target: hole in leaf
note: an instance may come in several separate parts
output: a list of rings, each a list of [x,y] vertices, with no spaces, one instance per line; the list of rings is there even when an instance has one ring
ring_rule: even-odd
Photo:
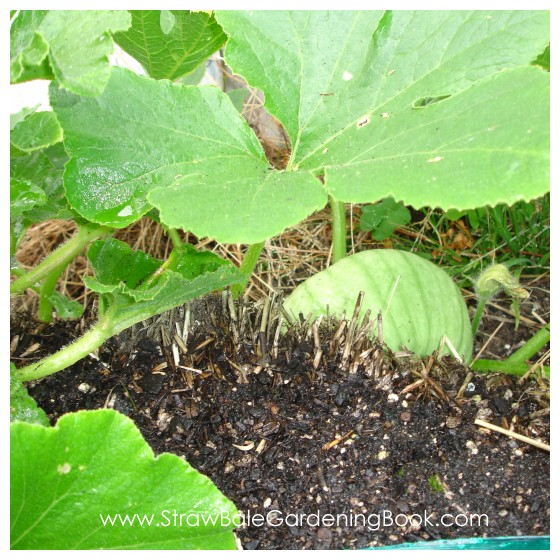
[[[291,152],[291,143],[283,124],[264,108],[264,94],[259,90],[250,86],[243,77],[233,73],[229,67],[224,66],[224,90],[231,98],[235,95],[243,96],[242,101],[236,105],[243,117],[255,133],[264,150],[266,156],[272,168],[281,170],[286,168]]]
[[[451,95],[440,95],[442,96],[429,97],[425,97],[417,99],[413,104],[413,108],[423,108],[448,98]]]

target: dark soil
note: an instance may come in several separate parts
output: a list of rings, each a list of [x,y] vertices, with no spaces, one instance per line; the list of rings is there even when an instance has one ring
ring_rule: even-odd
[[[280,336],[274,304],[263,323],[263,306],[237,307],[233,316],[227,301],[217,296],[191,304],[187,353],[174,338],[176,322],[182,336],[185,310],[176,310],[148,327],[113,338],[100,351],[98,359],[89,357],[60,373],[28,386],[30,393],[54,423],[61,413],[112,406],[133,419],[156,454],[170,452],[182,456],[194,467],[211,478],[247,517],[277,511],[268,518],[272,525],[249,526],[236,532],[245,549],[342,549],[461,537],[549,534],[550,465],[548,452],[474,425],[477,417],[533,438],[549,442],[548,385],[542,380],[524,380],[496,374],[470,376],[471,371],[449,358],[414,361],[405,355],[397,357],[363,336],[359,326],[351,323],[335,334],[338,325],[326,323],[316,330],[307,325]],[[77,335],[75,323],[60,322],[46,328],[20,318],[12,324],[12,359],[20,366],[62,347]],[[293,527],[295,514],[333,515],[318,524],[314,515]],[[37,343],[36,350],[22,359],[18,358]],[[376,514],[386,519],[378,527]]]

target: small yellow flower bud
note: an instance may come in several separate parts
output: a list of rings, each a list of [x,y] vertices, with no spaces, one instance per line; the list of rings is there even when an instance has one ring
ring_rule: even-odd
[[[495,264],[486,268],[480,275],[475,284],[475,290],[478,297],[483,300],[487,300],[493,297],[502,291],[502,290],[512,298],[525,299],[529,296],[528,292],[520,286],[518,279],[513,275],[505,265],[501,264]]]

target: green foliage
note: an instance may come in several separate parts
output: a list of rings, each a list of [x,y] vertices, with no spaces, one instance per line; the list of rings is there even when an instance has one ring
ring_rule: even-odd
[[[17,421],[11,424],[11,549],[234,549],[235,543],[231,519],[236,513],[235,505],[225,498],[207,477],[200,474],[179,457],[165,452],[156,458],[131,420],[111,409],[64,414],[53,429]],[[201,519],[197,526],[173,524],[173,511]],[[107,516],[128,516],[131,523],[107,522]],[[150,526],[131,517],[155,516]],[[214,517],[213,521],[203,522],[203,516],[207,519]]]
[[[10,117],[10,177],[11,223],[20,236],[27,226],[47,219],[73,217],[67,205],[63,190],[62,173],[67,157],[61,142],[62,138],[62,130],[55,115],[50,112],[35,112],[35,108],[26,108]]]
[[[82,305],[75,301],[70,300],[69,298],[58,292],[53,292],[48,298],[49,301],[55,309],[59,318],[62,320],[74,320],[78,319],[83,315],[84,309]]]
[[[238,294],[259,257],[265,241],[332,202],[335,257],[343,257],[345,247],[344,202],[383,203],[365,209],[361,220],[379,239],[410,218],[396,199],[415,207],[439,207],[468,217],[472,226],[496,230],[519,260],[527,250],[520,240],[537,202],[523,203],[549,191],[549,14],[544,11],[334,11],[222,12],[154,11],[22,11],[11,11],[10,83],[48,78],[53,114],[26,109],[11,117],[10,218],[12,255],[28,225],[52,218],[74,218],[79,226],[77,235],[10,284],[13,295],[32,288],[40,292],[40,314],[48,320],[54,304],[60,317],[77,317],[81,307],[53,291],[65,265],[86,248],[94,274],[83,281],[98,297],[99,321],[79,339],[53,355],[11,372],[11,418],[49,425],[21,383],[58,372],[81,359],[127,327],[207,293],[231,285]],[[235,514],[235,509],[210,482],[179,458],[165,454],[155,458],[131,421],[110,410],[64,415],[54,429],[17,421],[11,424],[12,548],[234,548],[232,526],[212,523],[195,527],[160,526],[103,526],[98,514],[157,515],[166,509],[187,513]],[[467,310],[457,287],[443,271],[416,255],[388,250],[364,252],[347,258],[301,284],[286,303],[292,314],[351,314],[360,290],[365,292],[362,310],[372,309],[372,335],[379,334],[375,314],[382,313],[384,341],[395,351],[405,346],[422,356],[437,350],[444,335],[467,361],[473,349]],[[228,65],[264,93],[266,108],[285,125],[292,151],[286,170],[272,169],[256,136],[240,114],[247,90],[224,93],[213,86],[198,86],[206,58],[225,44]],[[168,230],[175,248],[162,262],[117,240],[102,238],[137,221],[148,214]],[[252,243],[239,269],[215,255],[183,244],[175,227],[219,242]],[[144,66],[150,78],[108,64],[114,40]],[[543,329],[529,347],[533,353],[549,341],[549,329]],[[510,365],[518,374],[528,357],[517,353]]]
[[[410,211],[402,204],[389,197],[383,200],[378,204],[362,208],[362,214],[360,220],[360,229],[363,231],[370,231],[374,240],[382,241],[389,237],[394,233],[395,229],[409,223],[411,218]]]
[[[191,12],[183,10],[160,11],[156,10],[134,10],[130,12],[132,20],[131,26],[127,31],[114,33],[114,39],[121,48],[142,64],[148,75],[156,79],[167,79],[174,81],[192,72],[211,55],[224,45],[227,37],[210,12]]]
[[[325,187],[335,200],[358,203],[370,202],[390,196],[416,207],[468,208],[537,197],[548,190],[549,75],[528,64],[548,43],[549,17],[546,12],[423,11],[419,12],[279,12],[272,19],[267,12],[218,12],[217,19],[230,35],[225,58],[234,71],[265,92],[265,106],[286,126],[292,145],[289,169],[305,169],[324,174]]]
[[[425,218],[413,225],[413,230],[422,234],[412,238],[394,237],[392,241],[395,248],[409,251],[413,250],[429,259],[436,258],[439,265],[444,267],[461,285],[470,288],[481,270],[495,262],[499,262],[510,267],[520,267],[524,274],[539,274],[548,273],[550,266],[550,194],[528,202],[520,201],[510,206],[503,204],[493,207],[483,207],[463,212],[451,211],[445,213],[424,208]],[[454,237],[461,234],[466,235],[467,243],[463,246],[454,244]]]
[[[99,295],[99,320],[85,335],[53,355],[17,370],[19,379],[27,381],[38,379],[56,372],[69,366],[81,359],[97,348],[108,339],[134,324],[183,304],[192,299],[246,280],[246,275],[229,262],[210,252],[199,252],[187,245],[173,250],[169,258],[164,263],[140,251],[134,251],[124,242],[109,238],[92,242],[87,255],[96,276],[83,278],[85,286]]]
[[[360,292],[365,292],[360,314],[361,319],[367,310],[371,310],[371,336],[379,335],[377,316],[379,312],[382,317],[382,338],[389,348],[397,352],[404,347],[419,355],[425,356],[440,348],[442,338],[446,335],[458,353],[468,362],[472,353],[472,337],[468,312],[460,292],[449,276],[434,264],[413,254],[395,250],[371,250],[351,255],[305,281],[286,299],[285,307],[296,319],[301,312],[305,318],[310,314],[312,318],[327,314],[340,317],[344,312],[347,318],[351,318]],[[443,353],[449,353],[449,348],[445,345]]]
[[[10,362],[10,422],[21,421],[46,426],[50,426],[49,419],[45,413],[36,403],[32,397],[30,397],[22,383],[16,378],[16,368],[14,364]]]
[[[87,219],[115,227],[124,227],[135,221],[154,205],[160,210],[160,219],[167,226],[191,231],[200,237],[208,236],[223,242],[254,243],[277,234],[326,204],[326,195],[319,181],[308,172],[282,173],[271,170],[256,136],[232,105],[227,96],[214,87],[190,87],[151,80],[115,67],[105,93],[96,99],[80,98],[51,86],[51,103],[65,131],[65,146],[71,157],[64,175],[67,196],[71,206]],[[154,99],[159,100],[148,113],[144,108]]]
[[[54,11],[20,11],[11,26],[11,51],[10,82],[15,83],[39,78],[46,79],[55,79],[65,88],[79,95],[95,97],[102,92],[109,78],[111,71],[108,58],[114,48],[110,33],[127,29],[130,25],[130,15],[123,11],[80,11],[76,10]]]
[[[545,71],[549,41],[549,14],[544,11],[332,11],[226,12],[149,11],[121,12],[19,11],[11,26],[11,81],[20,81],[31,76],[56,77],[49,91],[54,117],[27,112],[13,118],[12,172],[15,239],[36,218],[68,212],[69,208],[87,222],[120,229],[153,212],[167,230],[180,229],[221,242],[254,244],[241,270],[251,269],[265,240],[294,225],[330,201],[335,222],[333,246],[335,259],[345,254],[344,202],[385,202],[364,212],[379,239],[408,218],[388,197],[412,206],[464,211],[536,198],[549,190],[549,73]],[[146,256],[135,256],[112,242],[103,242],[89,253],[95,262],[105,251],[129,264],[127,276],[114,276],[108,261],[85,284],[100,294],[101,319],[109,333],[176,303],[232,282],[242,283],[244,275],[224,266],[191,278],[184,275],[191,264],[191,249],[177,247],[165,264]],[[240,116],[241,94],[225,94],[214,87],[174,84],[164,79],[198,81],[192,74],[226,40],[227,65],[263,91],[267,109],[284,124],[292,147],[286,170],[272,169],[254,132]],[[112,37],[143,64],[154,80],[106,64]],[[62,128],[66,162],[62,185],[59,162],[47,153],[60,148],[57,137],[54,116]],[[16,280],[16,292],[30,286],[29,278]],[[26,129],[39,126],[40,134],[33,136]]]
[[[208,251],[199,252],[192,247],[185,245],[173,251],[167,261],[163,262],[140,251],[134,251],[124,242],[110,238],[93,242],[88,252],[88,257],[95,273],[95,277],[85,277],[84,282],[87,287],[102,296],[101,305],[104,314],[110,315],[110,329],[114,334],[135,323],[182,304],[189,300],[214,290],[220,289],[230,284],[244,280],[244,275],[231,263]]]
[[[31,182],[12,177],[10,183],[10,195],[11,217],[13,219],[20,217],[36,206],[45,204],[47,200],[46,196],[43,190]]]
[[[55,115],[51,112],[33,112],[19,122],[11,129],[10,138],[11,144],[18,149],[25,152],[30,152],[49,147],[62,141],[62,131]]]
[[[550,71],[550,45],[547,45],[547,46],[543,52],[535,59],[534,64],[538,65],[545,69],[545,70]]]
[[[271,172],[254,135],[226,101],[224,94],[212,88],[182,88],[141,78],[116,70],[105,93],[95,100],[79,99],[51,88],[51,101],[65,131],[65,144],[71,156],[65,177],[70,204],[87,219],[122,228],[156,205],[164,224],[227,242],[257,242],[280,232],[326,203],[326,191],[342,202],[366,202],[392,196],[418,207],[466,208],[532,198],[548,190],[548,74],[530,65],[531,59],[547,45],[548,15],[544,12],[278,12],[273,19],[268,12],[223,12],[217,18],[231,35],[225,52],[230,66],[264,91],[267,107],[283,122],[292,141],[292,151],[287,173]],[[176,17],[167,36],[161,28],[162,16],[150,11],[149,19],[166,38],[182,28]],[[324,188],[312,177],[324,174]]]

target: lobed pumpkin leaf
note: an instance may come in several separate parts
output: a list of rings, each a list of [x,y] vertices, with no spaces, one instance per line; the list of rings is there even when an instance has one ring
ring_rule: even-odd
[[[325,185],[334,199],[346,202],[373,202],[388,195],[417,207],[425,205],[462,209],[533,198],[549,191],[548,158],[549,112],[548,74],[527,66],[549,43],[549,13],[542,11],[307,12],[278,12],[273,19],[267,11],[235,12],[217,12],[217,19],[231,36],[225,51],[228,65],[265,93],[265,107],[283,122],[293,143],[289,169],[308,169],[325,174]]]
[[[112,238],[92,242],[87,254],[96,276],[83,278],[85,286],[102,296],[102,307],[112,309],[113,317],[112,321],[114,334],[139,321],[163,312],[209,292],[222,289],[229,285],[245,281],[247,277],[231,263],[208,251],[200,252],[188,245],[175,249],[170,257],[165,263],[140,251],[134,251],[128,244]]]
[[[320,182],[307,171],[289,174],[271,171],[262,149],[255,135],[233,106],[226,94],[211,86],[194,87],[153,80],[136,75],[124,69],[115,68],[105,92],[96,99],[81,98],[52,86],[50,92],[51,103],[64,130],[64,144],[71,157],[64,174],[67,197],[72,207],[88,220],[114,227],[125,227],[156,206],[165,225],[191,231],[200,237],[208,236],[224,242],[251,243],[264,240],[295,224],[326,203],[326,194]]]
[[[165,453],[156,457],[132,421],[125,416],[111,409],[83,411],[62,416],[53,429],[17,421],[12,423],[10,432],[11,444],[11,549],[235,549],[232,518],[237,513],[234,504],[224,497],[211,481],[177,456]],[[173,522],[173,512],[191,516],[191,524]]]
[[[331,195],[338,200],[359,203],[392,196],[418,208],[428,205],[462,210],[500,203],[511,204],[520,200],[528,201],[549,191],[549,80],[545,73],[535,68],[522,68],[504,72],[476,84],[466,91],[419,110],[412,108],[393,114],[389,105],[389,118],[372,117],[371,126],[357,127],[332,143],[334,147],[348,141],[368,145],[367,149],[343,165],[326,165],[325,178]]]
[[[88,276],[83,279],[87,287],[99,293],[108,293],[118,290],[123,291],[136,289],[142,282],[156,272],[163,262],[139,250],[135,251],[127,243],[110,238],[93,242],[88,249],[88,257],[95,275],[94,279]]]

